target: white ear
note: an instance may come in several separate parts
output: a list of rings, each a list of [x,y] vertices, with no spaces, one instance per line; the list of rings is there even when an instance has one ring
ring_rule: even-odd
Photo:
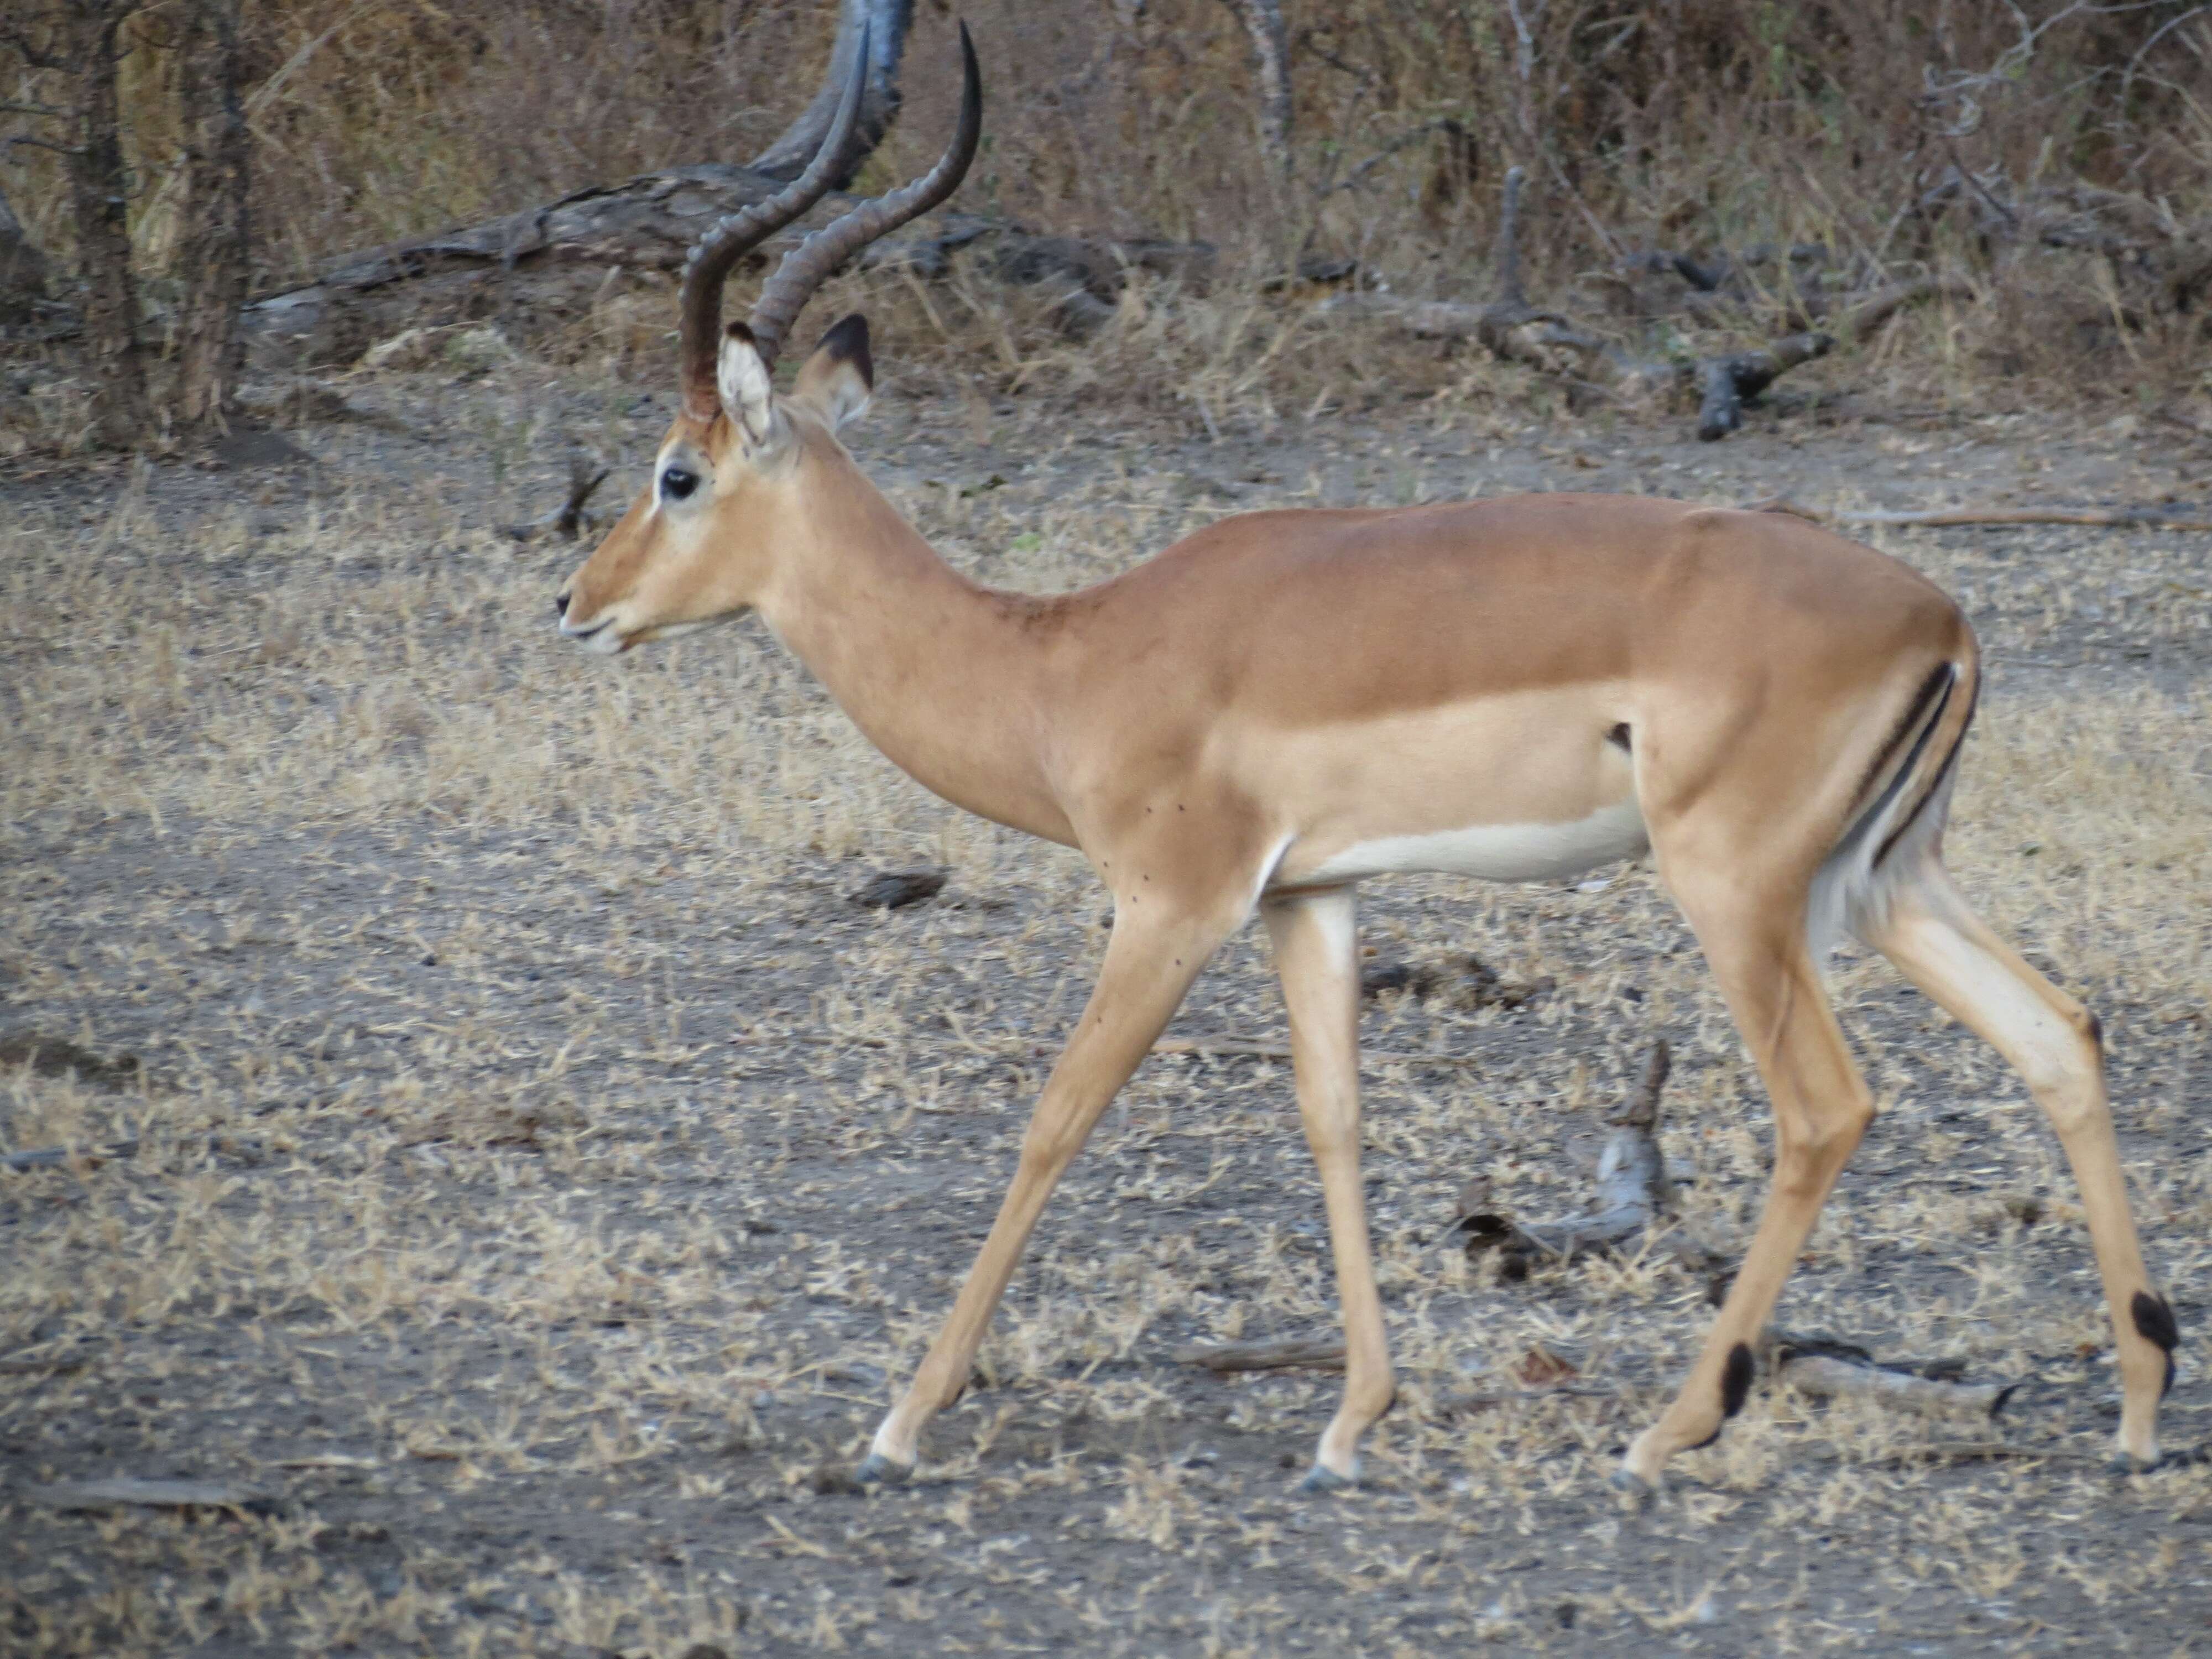
[[[743,323],[730,324],[720,348],[717,368],[717,386],[723,410],[751,450],[769,447],[779,422],[775,410],[772,379],[750,331]]]

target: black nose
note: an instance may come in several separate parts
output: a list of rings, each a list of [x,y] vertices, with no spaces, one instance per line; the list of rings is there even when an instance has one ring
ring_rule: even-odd
[[[570,595],[567,590],[563,590],[556,597],[556,615],[564,618]]]

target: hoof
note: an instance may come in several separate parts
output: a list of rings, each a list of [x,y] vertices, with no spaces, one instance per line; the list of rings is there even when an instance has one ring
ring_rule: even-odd
[[[2112,1458],[2106,1467],[2109,1473],[2117,1478],[2149,1473],[2159,1468],[2165,1460],[2157,1456],[2146,1460],[2127,1452],[2118,1452]]]
[[[860,1487],[902,1485],[912,1474],[913,1465],[897,1465],[878,1454],[871,1452],[854,1472],[854,1480]]]
[[[1649,1509],[1656,1496],[1656,1487],[1631,1469],[1624,1466],[1616,1469],[1609,1478],[1608,1484],[1614,1490],[1624,1494],[1632,1500],[1632,1506],[1638,1510]]]
[[[1358,1486],[1356,1475],[1349,1477],[1336,1474],[1316,1462],[1292,1489],[1298,1495],[1327,1495],[1352,1490]]]

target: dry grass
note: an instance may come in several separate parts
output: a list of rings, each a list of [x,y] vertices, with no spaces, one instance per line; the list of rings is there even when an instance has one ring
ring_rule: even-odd
[[[1601,1475],[1694,1350],[1705,1290],[1662,1252],[1501,1283],[1436,1237],[1460,1182],[1480,1170],[1518,1212],[1575,1208],[1586,1146],[1648,1034],[1676,1044],[1668,1143],[1696,1170],[1683,1224],[1726,1247],[1747,1232],[1766,1170],[1765,1103],[1678,916],[1640,868],[1591,888],[1377,884],[1367,937],[1416,963],[1478,956],[1529,1002],[1385,996],[1368,1010],[1371,1048],[1480,1055],[1480,1067],[1370,1066],[1367,1166],[1402,1401],[1373,1439],[1369,1490],[1336,1504],[1286,1497],[1337,1385],[1303,1374],[1219,1380],[1167,1361],[1177,1342],[1325,1330],[1334,1316],[1320,1209],[1279,1063],[1203,1054],[1155,1060],[1126,1093],[1058,1199],[982,1354],[983,1382],[931,1430],[917,1486],[864,1503],[834,1486],[941,1316],[1010,1168],[1020,1117],[1095,963],[1103,902],[1077,859],[958,817],[893,774],[757,631],[710,635],[606,665],[559,651],[544,613],[573,549],[520,548],[486,529],[553,489],[562,444],[586,438],[638,465],[662,417],[610,382],[518,364],[477,380],[362,380],[353,393],[427,441],[359,424],[304,431],[321,469],[234,478],[146,467],[102,495],[16,486],[3,547],[0,965],[13,1022],[147,1063],[125,1088],[15,1069],[0,1079],[0,1143],[89,1148],[136,1137],[133,1157],[0,1177],[0,1358],[60,1362],[0,1378],[0,1646],[21,1654],[325,1651],[651,1655],[1036,1649],[1133,1654],[1439,1651],[2176,1651],[2198,1639],[2212,1570],[2212,1470],[2112,1484],[2091,1465],[2117,1409],[2108,1340],[2070,1178],[2014,1078],[1873,961],[1841,960],[1836,993],[1885,1111],[1792,1280],[1783,1320],[2031,1382],[2002,1432],[2050,1460],[1948,1465],[1899,1454],[1986,1427],[1899,1421],[1761,1389],[1647,1519],[1618,1510]],[[2212,846],[2203,538],[2019,531],[1896,535],[1892,547],[1967,598],[1993,666],[1952,843],[1969,890],[2105,1017],[2130,1172],[2157,1271],[2193,1333],[2212,1286],[2212,1175],[2203,1136]],[[1549,427],[1483,393],[1308,421],[1249,402],[1214,444],[1180,405],[1084,416],[983,383],[965,399],[887,398],[863,458],[947,556],[997,581],[1046,588],[1094,578],[1234,507],[1565,486],[1894,501],[2017,489],[2154,498],[2188,464],[2136,435],[1955,418],[1691,448],[1631,428]],[[25,1495],[30,1483],[113,1473],[250,1480],[278,1500],[268,1512],[57,1517]],[[1279,1032],[1263,948],[1240,938],[1200,987],[1178,1034]],[[949,864],[945,897],[887,917],[843,902],[864,866]],[[1484,1404],[1537,1347],[1570,1357],[1583,1394]],[[2206,1395],[2186,1354],[2168,1438],[2203,1439]]]
[[[1155,291],[1095,350],[1069,351],[1037,303],[993,295],[981,311],[954,297],[947,367],[1080,397],[1103,386],[1152,394],[1192,362],[1219,371],[1214,398],[1244,395],[1290,412],[1368,384],[1427,392],[1464,377],[1424,344],[1304,321],[1304,300],[1259,286],[1299,249],[1358,258],[1366,281],[1414,295],[1487,298],[1499,183],[1510,163],[1532,172],[1532,291],[1589,314],[1603,296],[1572,285],[1628,251],[1661,245],[1717,252],[1807,243],[1899,273],[1961,265],[1975,273],[1983,303],[1893,325],[1869,349],[1909,398],[2022,409],[2085,399],[2132,406],[2204,393],[2200,313],[2112,321],[2135,301],[2129,262],[2045,249],[2022,259],[1982,240],[1968,203],[1923,222],[1904,211],[1954,167],[2023,188],[2077,180],[2134,195],[2180,224],[2212,211],[2212,21],[2182,0],[2092,7],[2057,0],[1951,8],[1931,23],[1920,0],[1749,7],[1723,0],[1620,5],[1532,0],[1509,9],[1396,0],[1290,9],[1297,133],[1292,182],[1279,181],[1258,154],[1242,28],[1215,0],[1084,9],[981,0],[969,8],[993,86],[987,147],[962,199],[1058,232],[1204,238],[1223,245],[1225,274],[1210,297]],[[650,168],[749,155],[779,129],[823,52],[830,8],[783,0],[613,0],[606,5],[516,7],[499,0],[364,0],[345,8],[258,0],[249,10],[258,281],[295,281],[339,253],[515,209]],[[125,66],[141,263],[156,310],[169,298],[178,204],[172,61],[155,7]],[[907,114],[863,182],[902,177],[929,157],[949,118],[951,15],[924,7],[913,31]],[[66,261],[71,241],[57,156],[25,149],[9,191],[36,240]],[[615,283],[592,319],[598,344],[626,353],[665,341],[665,295]],[[70,373],[36,374],[4,420],[52,446],[82,424]],[[66,84],[9,62],[11,102],[64,102]],[[1699,343],[1662,329],[1644,348],[1678,352]]]

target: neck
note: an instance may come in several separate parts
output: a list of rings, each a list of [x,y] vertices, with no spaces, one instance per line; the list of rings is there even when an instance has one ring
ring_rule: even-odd
[[[758,604],[763,617],[880,751],[933,793],[977,815],[1054,840],[1071,841],[1072,833],[1046,782],[1037,730],[1043,663],[1042,635],[1025,620],[1034,611],[1019,599],[981,587],[946,564],[836,445],[810,446],[799,464],[806,510],[792,513],[778,572]]]

